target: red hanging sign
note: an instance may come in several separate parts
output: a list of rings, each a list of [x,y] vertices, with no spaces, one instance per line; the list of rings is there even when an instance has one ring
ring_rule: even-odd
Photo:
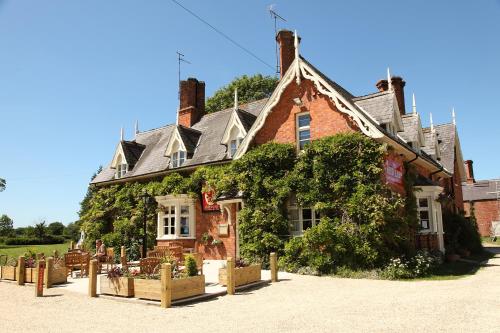
[[[206,190],[208,191],[202,192],[202,207],[204,211],[220,211],[220,206],[215,202],[216,196],[215,190],[211,188],[210,188]]]
[[[403,163],[399,161],[389,158],[387,158],[384,164],[385,174],[385,178],[387,183],[398,185],[403,185]]]
[[[43,295],[43,291],[44,275],[45,263],[43,262],[39,262],[38,274],[37,279],[37,287],[36,285],[37,291],[37,295]]]

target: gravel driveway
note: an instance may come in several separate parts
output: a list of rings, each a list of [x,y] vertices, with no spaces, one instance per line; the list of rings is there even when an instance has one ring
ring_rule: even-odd
[[[0,332],[205,332],[235,331],[274,332],[426,332],[500,332],[500,248],[495,248],[497,255],[475,275],[457,280],[405,282],[345,279],[289,275],[281,282],[233,296],[227,296],[201,303],[167,309],[162,309],[157,306],[129,303],[101,298],[93,299],[62,289],[55,288],[46,293],[49,297],[35,299],[33,286],[20,287],[7,283],[0,283]]]

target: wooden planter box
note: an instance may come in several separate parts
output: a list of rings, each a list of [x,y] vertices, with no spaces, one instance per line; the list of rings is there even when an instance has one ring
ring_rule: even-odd
[[[35,281],[36,269],[34,268],[25,268],[25,278],[24,282],[27,283],[34,283]]]
[[[62,266],[64,267],[58,267],[53,269],[52,272],[51,276],[52,280],[52,284],[60,284],[67,283],[67,276],[66,267]],[[35,274],[33,271],[33,275]]]
[[[175,300],[201,295],[205,293],[205,275],[200,275],[196,276],[172,280],[172,300]],[[134,289],[135,297],[139,298],[155,300],[161,300],[161,280],[145,279],[134,279]]]
[[[7,280],[16,280],[16,267],[12,266],[2,266],[1,274],[2,274],[1,278]]]
[[[134,296],[134,278],[121,277],[109,279],[104,275],[100,277],[100,293],[105,294],[109,294],[117,296],[122,296],[129,297]]]
[[[239,286],[249,284],[261,280],[261,264],[255,264],[245,267],[235,268],[235,286]],[[227,284],[227,268],[219,268],[219,284],[226,286]]]

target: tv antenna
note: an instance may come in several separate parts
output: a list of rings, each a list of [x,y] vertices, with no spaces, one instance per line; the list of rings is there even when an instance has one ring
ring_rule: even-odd
[[[277,25],[278,19],[283,21],[284,23],[287,20],[274,11],[274,4],[271,4],[268,9],[271,16],[274,20],[274,22],[275,38],[276,38],[278,31]],[[276,73],[277,75],[280,73],[279,62],[278,47],[278,43],[279,42],[275,41],[276,65]]]
[[[180,103],[180,94],[181,76],[181,63],[184,62],[184,63],[191,64],[191,63],[183,58],[186,56],[178,51],[176,51],[178,58],[178,98]]]

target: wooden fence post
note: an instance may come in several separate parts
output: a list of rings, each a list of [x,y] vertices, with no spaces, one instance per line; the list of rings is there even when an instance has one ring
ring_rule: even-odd
[[[74,241],[70,241],[70,250],[73,250],[74,248]]]
[[[275,252],[272,252],[270,255],[270,261],[271,277],[271,281],[273,282],[277,282],[278,280],[278,273],[277,260],[277,256]]]
[[[53,258],[58,258],[59,256],[59,254],[57,250],[54,250],[53,253]]]
[[[38,260],[36,267],[36,274],[35,293],[36,297],[42,297],[43,295],[43,281],[44,277],[43,274],[41,274],[40,270],[45,268],[45,260]]]
[[[89,287],[88,292],[90,297],[97,297],[97,260],[94,259],[90,261],[89,274]]]
[[[172,287],[171,268],[171,264],[167,263],[166,264],[162,264],[161,269],[161,307],[163,308],[167,308],[171,307],[172,295]]]
[[[126,254],[126,250],[125,246],[121,246],[120,260],[121,262],[122,268],[125,268],[127,265]]]
[[[227,260],[226,268],[227,274],[227,292],[230,296],[235,294],[235,262],[233,257],[228,257]]]
[[[52,257],[48,257],[46,261],[46,265],[44,273],[44,279],[45,285],[47,289],[52,287],[53,264],[54,260]]]
[[[19,256],[17,268],[16,266],[17,273],[16,271],[17,279],[17,284],[20,285],[24,285],[25,283],[25,260],[24,256]]]

